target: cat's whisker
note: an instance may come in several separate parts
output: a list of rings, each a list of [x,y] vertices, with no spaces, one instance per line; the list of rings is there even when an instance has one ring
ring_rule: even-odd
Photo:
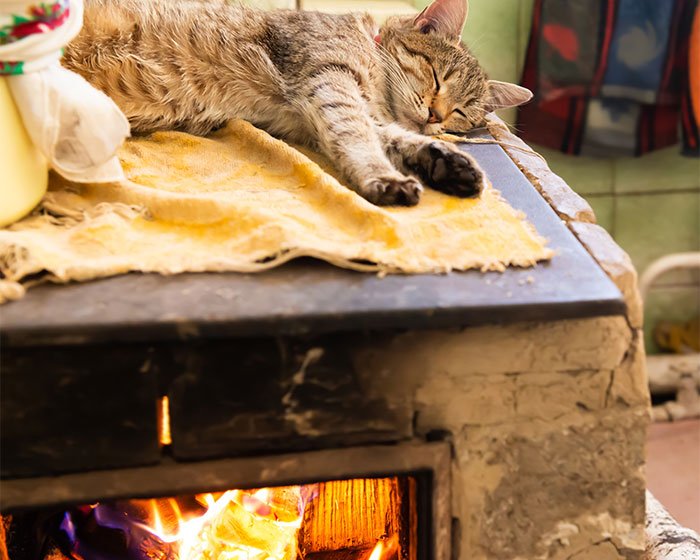
[[[420,110],[420,105],[421,101],[419,96],[414,92],[406,75],[400,70],[396,61],[389,55],[383,52],[382,49],[377,49],[384,58],[384,62],[385,76],[390,86],[392,86],[392,93],[398,96],[406,104]]]

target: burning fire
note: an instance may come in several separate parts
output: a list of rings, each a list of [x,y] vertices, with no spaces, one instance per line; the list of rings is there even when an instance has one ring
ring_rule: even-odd
[[[385,540],[379,540],[367,560],[387,560],[396,557],[398,550],[398,539],[395,535]]]
[[[251,492],[232,490],[224,493],[217,498],[212,494],[202,494],[196,498],[208,507],[205,514],[186,521],[177,509],[178,525],[176,534],[165,533],[159,523],[157,507],[153,506],[156,526],[152,528],[154,533],[161,541],[177,544],[179,560],[192,560],[209,557],[230,560],[293,560],[296,554],[296,535],[303,518],[301,486],[274,489],[262,489]]]
[[[128,548],[128,556],[147,560],[203,560],[207,559],[228,560],[295,560],[297,552],[297,534],[303,520],[306,502],[313,497],[314,489],[314,485],[268,488],[253,490],[232,490],[218,494],[202,494],[195,496],[195,502],[184,507],[175,499],[132,500],[120,507],[98,504],[84,509],[83,513],[92,517],[98,526],[121,531]],[[84,560],[103,556],[90,549],[89,539],[81,539],[76,533],[76,525],[68,515],[62,527],[74,543],[74,557]]]
[[[380,540],[375,547],[369,557],[369,560],[381,560],[382,558],[382,554],[384,549],[384,545],[382,541]]]
[[[317,484],[207,493],[173,498],[123,500],[75,507],[64,512],[57,541],[66,557],[76,560],[296,560],[298,556],[343,553],[345,558],[359,560],[415,560],[411,547],[398,543],[411,541],[410,525],[401,523],[398,478],[329,481]]]

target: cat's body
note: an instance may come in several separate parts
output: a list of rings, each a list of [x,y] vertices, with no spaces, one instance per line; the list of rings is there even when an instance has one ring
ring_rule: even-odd
[[[332,15],[313,12],[281,11],[266,12],[221,2],[197,2],[190,0],[87,0],[83,32],[67,47],[63,63],[113,98],[129,119],[136,133],[173,128],[203,135],[233,118],[244,118],[276,136],[313,146],[330,157],[357,193],[378,204],[417,204],[423,184],[463,197],[480,193],[482,173],[471,159],[451,145],[423,135],[451,130],[462,131],[480,125],[494,95],[478,63],[439,20],[429,18],[420,31],[413,20],[395,18],[380,29],[368,14]],[[466,0],[437,0],[436,4],[463,4],[466,13]]]

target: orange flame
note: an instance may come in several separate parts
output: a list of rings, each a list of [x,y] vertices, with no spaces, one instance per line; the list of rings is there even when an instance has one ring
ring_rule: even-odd
[[[208,557],[232,560],[295,560],[297,548],[297,533],[303,519],[303,503],[300,486],[272,488],[246,491],[232,490],[219,494],[201,494],[196,496],[197,502],[207,507],[206,513],[186,519],[177,501],[173,498],[162,500],[150,500],[151,524],[141,526],[160,540],[176,547],[179,560],[192,560]],[[165,516],[169,522],[165,523]]]
[[[379,540],[372,551],[367,560],[386,560],[392,558],[399,558],[397,557],[399,543],[397,534],[385,539]]]
[[[368,560],[381,560],[384,547],[382,540],[378,541],[371,554],[370,555]]]

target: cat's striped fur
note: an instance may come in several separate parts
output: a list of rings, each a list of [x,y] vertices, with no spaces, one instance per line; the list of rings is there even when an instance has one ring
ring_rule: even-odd
[[[488,82],[480,66],[459,39],[466,14],[466,0],[438,0],[417,18],[392,18],[380,29],[367,14],[334,15],[286,10],[266,12],[224,2],[200,2],[189,0],[87,0],[83,32],[67,47],[63,63],[113,98],[129,119],[136,133],[171,128],[203,135],[234,117],[246,119],[276,136],[314,146],[329,157],[359,194],[377,204],[417,204],[423,184],[457,196],[473,196],[482,190],[482,173],[472,159],[451,145],[427,136],[445,131],[464,131],[482,124],[485,111],[526,100],[523,92],[508,84]]]

